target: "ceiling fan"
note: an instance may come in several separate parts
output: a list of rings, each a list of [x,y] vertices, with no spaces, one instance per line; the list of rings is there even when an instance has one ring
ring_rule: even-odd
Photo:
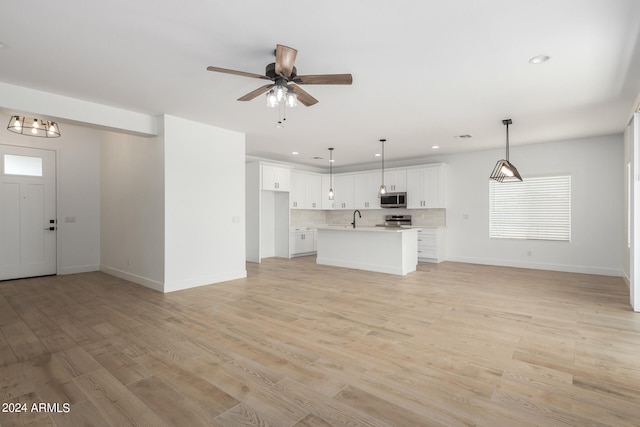
[[[270,80],[274,83],[267,84],[239,98],[238,101],[249,101],[264,93],[269,93],[268,102],[273,94],[273,101],[289,100],[293,94],[294,103],[296,98],[305,106],[310,106],[315,104],[319,101],[302,89],[299,85],[352,85],[352,74],[297,75],[297,70],[294,64],[297,54],[297,50],[283,45],[277,44],[275,51],[276,62],[266,65],[265,75],[258,74],[210,66],[206,70],[266,80]]]

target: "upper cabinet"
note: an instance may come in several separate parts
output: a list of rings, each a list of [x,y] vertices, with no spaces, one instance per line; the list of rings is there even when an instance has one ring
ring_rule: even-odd
[[[262,167],[262,190],[289,192],[291,189],[291,171],[288,169],[264,164]]]
[[[394,170],[385,170],[384,177],[384,182],[387,192],[403,192],[407,191],[407,174],[405,169],[396,169]]]
[[[329,174],[323,174],[321,178],[322,183],[321,186],[321,209],[327,210],[334,208],[334,200],[329,200],[329,190],[331,187],[331,178]],[[335,176],[332,178],[335,179]],[[335,186],[335,181],[334,184]]]
[[[322,177],[318,174],[296,171],[291,171],[290,209],[322,209],[322,202],[321,198],[322,186]]]
[[[378,196],[378,192],[380,184],[381,176],[379,172],[367,172],[354,175],[354,195],[355,209],[380,209],[380,202]]]
[[[407,177],[406,181],[407,195],[407,208],[411,209],[438,208],[445,208],[444,191],[444,164],[437,164],[415,168],[407,169]]]
[[[355,204],[354,197],[355,192],[354,181],[354,175],[334,175],[334,194],[335,192],[334,201],[334,209],[354,209]]]
[[[289,205],[291,209],[380,209],[378,191],[382,181],[381,170],[373,170],[362,172],[333,174],[334,201],[328,199],[330,175],[290,169],[269,164],[261,164],[262,190],[289,192]],[[407,192],[407,209],[445,208],[444,181],[445,165],[440,163],[412,167],[388,169],[384,173],[384,181],[388,192]]]
[[[321,175],[317,174],[309,174],[306,178],[306,199],[306,209],[322,209],[322,199],[321,201],[322,186]]]
[[[295,171],[291,171],[291,189],[289,197],[290,209],[305,209],[306,189],[306,174],[299,172]]]

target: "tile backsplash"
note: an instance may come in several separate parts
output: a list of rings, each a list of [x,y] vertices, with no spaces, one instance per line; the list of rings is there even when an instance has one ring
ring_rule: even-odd
[[[371,226],[384,223],[385,215],[412,215],[412,225],[427,226],[446,226],[446,209],[366,209],[361,211],[362,218],[357,218],[357,223],[366,226]],[[301,210],[295,209],[290,211],[291,219],[291,226],[307,226],[331,224],[350,224],[353,219],[353,210]]]

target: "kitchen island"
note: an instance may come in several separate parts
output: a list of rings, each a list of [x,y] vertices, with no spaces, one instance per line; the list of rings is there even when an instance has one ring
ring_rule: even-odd
[[[355,228],[348,226],[331,226],[317,227],[317,264],[327,265],[373,271],[399,275],[405,275],[416,270],[417,262],[417,234],[420,228],[381,227],[359,226]]]

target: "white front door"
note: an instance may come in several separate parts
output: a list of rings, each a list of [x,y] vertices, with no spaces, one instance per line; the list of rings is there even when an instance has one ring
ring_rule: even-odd
[[[0,145],[0,280],[56,274],[56,231],[57,227],[56,214],[55,181],[55,151],[3,145]]]

